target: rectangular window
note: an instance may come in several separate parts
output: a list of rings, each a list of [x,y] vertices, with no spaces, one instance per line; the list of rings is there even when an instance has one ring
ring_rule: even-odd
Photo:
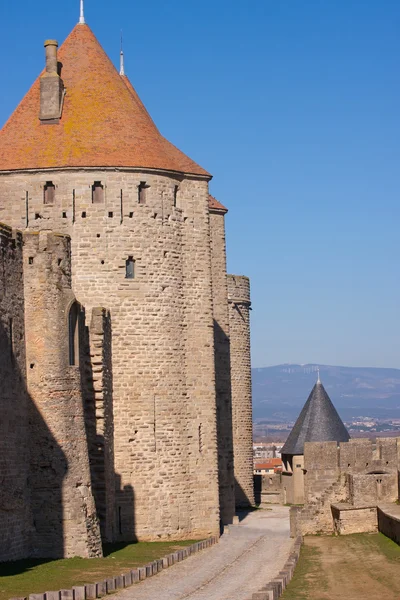
[[[130,255],[126,261],[126,276],[124,276],[128,279],[133,279],[135,276],[135,262],[132,256],[131,257]]]
[[[140,182],[139,186],[138,187],[138,203],[141,204],[145,204],[146,202],[146,191],[149,186],[146,185],[146,182]]]
[[[44,204],[53,204],[55,199],[55,186],[52,181],[47,181],[45,185],[44,186]]]
[[[104,202],[104,187],[100,181],[95,181],[93,185],[92,186],[92,203],[95,204],[99,204]]]

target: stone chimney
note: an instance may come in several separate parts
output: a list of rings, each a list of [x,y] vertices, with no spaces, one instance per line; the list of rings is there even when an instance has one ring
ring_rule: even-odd
[[[40,119],[43,124],[57,124],[61,116],[64,97],[64,85],[62,80],[58,73],[58,67],[57,54],[58,42],[55,40],[46,40],[44,44],[46,52],[46,71],[42,76],[40,82]]]

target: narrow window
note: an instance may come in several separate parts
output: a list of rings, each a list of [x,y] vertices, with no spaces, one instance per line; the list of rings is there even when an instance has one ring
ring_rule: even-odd
[[[77,302],[74,302],[71,307],[69,314],[69,363],[71,366],[75,366],[79,364],[79,306]]]
[[[113,213],[111,210],[109,213],[108,211],[108,216],[109,218],[113,218]]]
[[[198,427],[198,437],[199,449],[199,453],[202,453],[203,449],[203,434],[202,425],[200,422],[200,424]]]
[[[93,204],[98,203],[103,203],[104,201],[104,187],[101,183],[100,181],[95,181],[93,185],[92,186],[92,202]]]
[[[126,261],[126,278],[129,279],[133,279],[135,276],[135,262],[132,256],[129,256],[127,260]]]
[[[28,227],[29,223],[29,195],[28,191],[26,191],[25,202],[26,223],[26,227]]]
[[[72,195],[72,221],[74,224],[75,220],[75,190],[74,188]]]
[[[141,204],[145,204],[146,202],[146,190],[149,186],[146,185],[146,182],[140,182],[139,186],[138,187],[138,203]]]
[[[178,185],[175,185],[174,189],[173,206],[176,207],[177,205],[177,198],[179,187]]]
[[[45,185],[44,186],[44,204],[53,204],[55,199],[55,186],[52,181],[47,181]]]

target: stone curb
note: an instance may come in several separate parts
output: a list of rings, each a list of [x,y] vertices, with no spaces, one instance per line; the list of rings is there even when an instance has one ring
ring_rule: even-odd
[[[299,558],[301,547],[303,543],[302,537],[297,537],[294,543],[291,551],[282,571],[258,592],[253,594],[250,600],[278,600],[287,586],[293,576],[295,568]],[[28,600],[36,600],[31,598]]]
[[[64,589],[56,591],[49,591],[39,594],[31,594],[27,597],[14,597],[9,600],[94,600],[116,592],[148,578],[202,550],[211,547],[219,542],[219,536],[213,536],[202,541],[198,542],[186,547],[182,550],[170,554],[141,567],[133,569],[120,575],[106,579],[106,580],[82,586],[75,586],[69,590]]]

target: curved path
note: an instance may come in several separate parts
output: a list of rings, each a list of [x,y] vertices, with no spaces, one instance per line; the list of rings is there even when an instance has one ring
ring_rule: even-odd
[[[283,567],[294,542],[289,538],[289,508],[281,506],[273,506],[271,510],[260,510],[250,513],[237,525],[229,526],[229,533],[225,533],[216,545],[186,559],[151,578],[109,597],[116,600],[247,600],[264,585],[270,581]]]

